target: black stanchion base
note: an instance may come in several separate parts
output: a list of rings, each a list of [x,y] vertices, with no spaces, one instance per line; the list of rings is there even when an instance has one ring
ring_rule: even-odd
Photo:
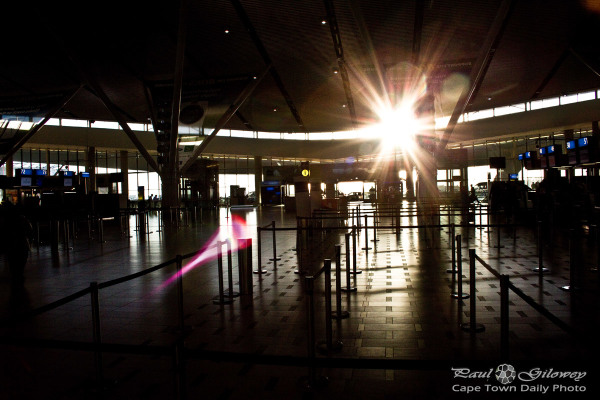
[[[352,288],[345,287],[347,288],[342,287],[341,290],[341,291],[346,292],[355,292],[357,291],[357,287],[350,287]]]
[[[364,272],[361,270],[353,270],[349,273],[354,274],[361,274]]]
[[[318,389],[328,386],[329,382],[329,378],[326,376],[317,376],[313,383],[308,376],[304,376],[299,379],[299,384],[301,389],[306,392],[311,392]]]
[[[327,343],[324,341],[317,343],[317,351],[321,354],[325,355],[329,354],[333,352],[337,352],[336,353],[341,351],[343,347],[343,342],[338,340],[337,341],[333,341],[332,344],[331,348],[328,348]]]
[[[548,268],[542,267],[541,270],[542,273],[546,273],[550,271]],[[533,269],[533,272],[540,272],[540,268],[538,267],[537,267]]]
[[[263,268],[259,268],[261,269],[257,269],[252,272],[255,274],[263,274],[267,273],[267,270]]]
[[[580,288],[575,286],[569,285],[565,285],[560,288],[561,290],[569,292],[577,292],[581,290]]]
[[[457,272],[457,270],[449,269],[446,270],[447,273],[456,274]]]
[[[373,240],[370,241],[372,242],[378,242],[381,240],[377,239],[373,239]]]
[[[235,292],[228,293],[230,292],[226,292],[224,295],[225,297],[232,298],[239,297],[241,293],[233,291]]]
[[[229,304],[233,303],[234,300],[230,298],[224,297],[225,298],[221,301],[220,299],[214,299],[212,302],[217,305]]]
[[[297,269],[293,271],[295,272],[293,273],[300,275],[307,275],[308,273],[308,271]]]
[[[361,250],[366,250],[364,251],[372,250],[372,248],[370,247],[364,247],[366,248],[361,248]]]
[[[464,323],[460,326],[463,331],[473,332],[471,333],[477,333],[485,331],[485,327],[481,324],[477,323],[473,325],[470,323]]]
[[[279,261],[282,259],[280,258],[270,258],[269,261]]]
[[[471,296],[467,293],[462,293],[459,297],[459,294],[457,293],[452,293],[451,296],[452,298],[459,299],[466,299],[470,297]]]
[[[336,311],[332,311],[332,319],[337,319],[337,320],[349,318],[350,315],[348,311],[342,311],[340,312]]]

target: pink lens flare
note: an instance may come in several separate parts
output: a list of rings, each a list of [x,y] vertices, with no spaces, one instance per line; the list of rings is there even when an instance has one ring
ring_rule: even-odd
[[[238,239],[244,239],[249,237],[246,221],[241,217],[237,215],[231,215],[231,225],[219,227],[215,233],[210,237],[194,258],[182,267],[181,271],[175,273],[157,289],[161,290],[176,281],[179,276],[182,276],[193,269],[210,261],[217,259],[218,255],[218,248],[220,242],[225,246],[221,254],[227,254],[228,250],[233,252],[245,247],[246,241],[241,241]],[[229,248],[223,243],[227,241],[231,242]]]

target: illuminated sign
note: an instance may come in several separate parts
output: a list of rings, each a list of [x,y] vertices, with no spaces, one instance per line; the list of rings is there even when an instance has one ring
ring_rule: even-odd
[[[574,150],[576,146],[576,142],[573,140],[571,141],[567,141],[566,146],[567,150]]]
[[[531,157],[531,151],[529,151],[525,153],[525,157],[526,159],[530,159]]]
[[[582,137],[584,138],[579,138],[577,141],[577,146],[580,147],[584,147],[588,145],[589,143],[588,138],[586,137]]]
[[[518,159],[521,160],[525,159],[524,158],[524,154],[522,153],[518,155]]]
[[[555,153],[555,146],[553,145],[546,147],[547,151],[548,154],[552,154]]]
[[[539,149],[540,156],[541,155],[545,155],[547,152],[547,148],[545,147],[543,147]]]
[[[84,172],[80,173],[80,176],[86,178],[87,178],[91,175],[90,174],[89,172]]]
[[[302,176],[306,177],[309,176],[310,173],[309,170],[305,169],[304,168],[301,172]]]

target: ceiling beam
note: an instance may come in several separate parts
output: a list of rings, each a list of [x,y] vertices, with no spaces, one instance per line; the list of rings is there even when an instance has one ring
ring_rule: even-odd
[[[105,93],[97,81],[92,76],[86,76],[87,83],[94,91],[96,96],[101,100],[104,105],[113,116],[119,124],[124,132],[140,153],[152,169],[156,172],[160,172],[158,164],[139,140],[115,106]]]
[[[52,24],[40,14],[40,18],[45,24],[48,31],[53,35],[55,39],[60,45],[70,61],[75,67],[80,77],[80,81],[84,82],[102,102],[103,104],[119,124],[124,132],[147,162],[149,166],[156,172],[160,172],[158,165],[128,125],[127,122],[120,113],[117,106],[110,100],[96,79],[84,67],[82,63],[74,53],[72,49],[66,44],[64,40],[55,30]]]
[[[380,97],[386,96],[388,98],[385,80],[385,69],[381,62],[378,58],[365,21],[357,0],[351,0],[350,4],[354,19],[356,20],[360,35],[363,40],[366,47],[366,51],[371,59],[377,75],[380,92]]]
[[[179,5],[178,30],[176,55],[171,108],[171,120],[170,143],[167,169],[176,173],[178,166],[177,156],[178,152],[177,144],[178,140],[178,131],[183,79],[183,72],[185,56],[186,28],[186,15],[187,9],[186,4],[186,0],[180,0]]]
[[[272,66],[268,65],[261,75],[252,80],[229,107],[228,109],[217,122],[214,129],[209,136],[205,138],[199,146],[195,148],[191,156],[181,168],[179,173],[183,175],[202,153],[208,145],[220,130],[229,120],[254,91],[269,71]]]
[[[516,2],[515,0],[503,0],[492,23],[478,57],[473,66],[470,76],[470,85],[464,89],[454,109],[448,124],[436,149],[438,154],[444,150],[451,135],[457,123],[459,118],[465,111],[468,106],[474,99],[482,83],[495,52],[504,32],[513,9]]]
[[[0,166],[4,165],[9,158],[13,155],[29,140],[56,114],[65,107],[65,105],[69,103],[77,93],[78,93],[82,86],[79,86],[74,90],[63,98],[45,115],[44,119],[37,124],[31,127],[31,129],[22,137],[14,142],[10,147],[10,149],[0,161]]]
[[[534,93],[530,98],[530,100],[536,99],[542,92],[546,86],[553,77],[564,62],[570,53],[570,49],[566,49],[559,57],[546,76],[542,81]]]
[[[276,84],[280,92],[283,96],[289,109],[302,131],[307,132],[302,119],[291,97],[287,91],[280,76],[274,67],[271,59],[262,41],[258,35],[245,10],[239,0],[230,0],[256,47],[265,64],[270,67],[270,73]]]
[[[350,114],[353,127],[356,127],[357,123],[357,117],[348,74],[346,69],[346,65],[340,33],[333,2],[332,0],[324,0],[324,4],[326,9],[328,21],[338,64],[339,72],[343,83],[348,109]]]
[[[600,77],[600,69],[593,65],[584,58],[581,54],[571,47],[570,49],[569,49],[572,54],[583,64],[592,72],[596,75]]]
[[[413,32],[412,60],[414,65],[419,65],[421,46],[422,36],[422,32],[424,16],[425,0],[415,0],[416,4],[415,16]]]

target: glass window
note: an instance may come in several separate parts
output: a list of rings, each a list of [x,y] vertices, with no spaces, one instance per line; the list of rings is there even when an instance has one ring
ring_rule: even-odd
[[[575,95],[568,95],[562,96],[560,97],[560,101],[561,105],[569,104],[577,102],[577,94],[573,94]]]
[[[596,98],[596,94],[595,91],[580,93],[577,95],[578,99],[576,100],[581,101],[586,101],[593,100]]]
[[[516,104],[508,106],[495,108],[494,111],[495,116],[499,116],[517,113],[524,112],[525,110],[525,105],[526,104],[522,103],[520,104]]]
[[[281,139],[281,133],[277,132],[258,132],[258,138],[261,139]]]
[[[65,119],[64,119],[61,119],[61,122],[62,126],[81,127],[87,127],[88,125],[88,121],[86,120]]]

